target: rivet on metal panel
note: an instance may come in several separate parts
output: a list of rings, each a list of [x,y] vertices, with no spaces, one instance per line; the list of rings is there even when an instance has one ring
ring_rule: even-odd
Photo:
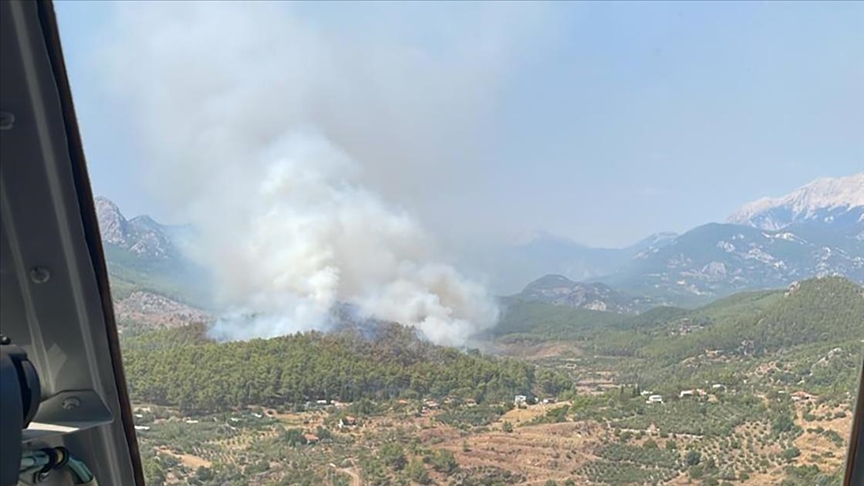
[[[78,398],[73,396],[65,399],[62,403],[63,409],[68,410],[73,410],[79,407],[81,402]]]
[[[37,284],[41,284],[46,282],[50,279],[51,273],[47,268],[41,267],[33,267],[30,272],[30,277],[33,282]]]
[[[12,129],[14,125],[15,117],[13,113],[4,111],[0,111],[0,130],[8,130]]]

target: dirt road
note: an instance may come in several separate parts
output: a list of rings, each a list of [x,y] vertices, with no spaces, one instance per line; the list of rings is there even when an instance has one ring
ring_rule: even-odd
[[[354,467],[348,468],[337,468],[334,463],[329,465],[339,472],[346,474],[351,477],[351,486],[362,486],[363,484],[360,476],[354,469]]]

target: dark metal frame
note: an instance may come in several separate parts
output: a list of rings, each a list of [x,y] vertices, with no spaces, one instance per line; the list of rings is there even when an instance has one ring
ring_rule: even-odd
[[[855,413],[850,437],[850,441],[844,478],[844,486],[860,486],[864,485],[864,435],[862,435],[862,429],[864,429],[864,360],[862,360],[861,375],[858,390]]]

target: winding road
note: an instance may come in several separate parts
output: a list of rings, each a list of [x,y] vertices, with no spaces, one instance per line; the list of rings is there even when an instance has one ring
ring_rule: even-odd
[[[330,466],[337,470],[339,472],[349,475],[351,478],[351,486],[362,486],[363,484],[360,475],[355,471],[353,466],[350,468],[339,468],[334,464],[331,463]]]

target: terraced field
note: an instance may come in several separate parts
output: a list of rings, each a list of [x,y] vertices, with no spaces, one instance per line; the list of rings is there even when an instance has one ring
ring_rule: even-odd
[[[841,467],[851,416],[847,407],[796,403],[788,410],[763,397],[680,401],[650,407],[640,398],[624,399],[616,392],[594,398],[606,401],[605,421],[587,417],[578,403],[539,404],[498,413],[496,407],[449,407],[421,413],[398,405],[358,418],[358,426],[340,428],[337,419],[346,412],[337,408],[298,413],[264,414],[246,411],[229,415],[189,418],[169,409],[159,411],[160,418],[144,418],[149,430],[139,432],[139,440],[151,463],[159,463],[163,484],[232,484],[230,475],[255,478],[251,484],[447,484],[591,484],[612,486],[630,484],[717,484],[774,485],[786,480],[788,485],[832,484],[832,475]],[[788,424],[781,418],[787,410],[793,418]],[[751,410],[742,403],[753,403]]]

